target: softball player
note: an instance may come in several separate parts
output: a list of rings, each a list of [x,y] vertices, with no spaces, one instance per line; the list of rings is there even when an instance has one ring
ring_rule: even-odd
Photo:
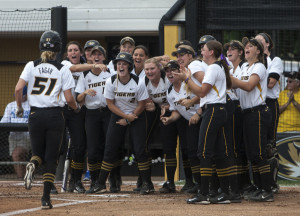
[[[233,87],[239,88],[239,94],[240,104],[243,111],[243,122],[244,142],[246,146],[246,152],[252,166],[253,172],[253,180],[258,189],[248,197],[250,200],[259,201],[274,201],[272,189],[271,191],[272,178],[270,170],[270,165],[267,159],[266,150],[268,129],[271,123],[271,111],[266,105],[265,101],[267,92],[268,75],[265,67],[263,63],[264,47],[258,40],[254,39],[243,38],[243,43],[245,46],[245,58],[248,63],[243,65],[240,80],[232,77]]]
[[[202,82],[207,65],[205,62],[199,60],[195,60],[195,51],[191,46],[187,45],[181,45],[177,47],[177,51],[173,52],[172,55],[177,57],[177,60],[180,65],[190,70],[192,74],[191,78],[197,85],[202,86],[201,82]],[[201,180],[200,175],[200,161],[197,156],[198,142],[198,133],[200,126],[200,122],[198,119],[197,124],[190,125],[188,132],[189,133],[188,140],[191,136],[196,138],[188,141],[188,149],[189,155],[188,155],[193,175],[194,179],[197,185],[188,191],[193,193],[197,193],[198,189],[199,189]],[[192,94],[193,97],[187,98],[180,100],[180,104],[188,109],[193,106],[199,104],[200,98]],[[190,134],[190,131],[193,131],[193,134]]]
[[[61,64],[55,60],[57,52],[61,50],[61,40],[59,34],[54,31],[45,31],[40,38],[40,44],[41,58],[37,60],[27,63],[16,86],[15,92],[17,104],[17,116],[21,117],[23,113],[23,109],[21,104],[22,98],[22,90],[28,82],[28,99],[31,109],[29,119],[29,130],[32,147],[32,157],[26,167],[26,173],[24,178],[25,188],[30,189],[35,168],[42,164],[46,166],[43,174],[44,188],[42,199],[42,209],[48,209],[53,208],[50,199],[50,191],[55,178],[57,158],[63,135],[64,127],[64,122],[62,110],[63,103],[59,100],[62,91],[70,107],[78,112],[80,109],[72,96],[71,88],[75,86],[71,73],[68,67]]]
[[[277,177],[279,165],[279,157],[277,153],[276,146],[276,139],[277,129],[279,117],[279,107],[278,100],[280,92],[280,80],[279,82],[280,77],[283,73],[283,65],[281,59],[278,57],[270,58],[271,52],[274,45],[272,40],[270,36],[266,33],[259,33],[255,38],[263,44],[264,48],[264,53],[267,57],[268,86],[266,100],[267,105],[270,109],[272,113],[272,123],[270,129],[268,133],[268,139],[272,146],[269,146],[274,149],[272,152],[276,152],[276,155],[270,155],[271,159],[271,173],[273,174],[273,178],[274,182],[273,181],[272,188],[273,192],[278,192],[279,186],[277,183]]]
[[[127,36],[127,37],[122,38],[120,41],[120,52],[126,52],[132,55],[133,53],[133,51],[135,47],[135,42],[133,38]],[[116,74],[117,73],[114,68],[114,64],[112,59],[107,66],[108,67],[112,75]]]
[[[119,158],[118,149],[121,147],[124,140],[126,129],[128,127],[132,140],[132,148],[138,162],[139,171],[143,179],[143,185],[140,194],[147,194],[152,192],[150,170],[150,162],[148,153],[146,147],[146,126],[144,109],[146,101],[149,96],[146,90],[145,84],[137,77],[129,72],[133,69],[133,63],[132,56],[124,52],[120,52],[114,61],[116,70],[118,71],[117,75],[110,77],[106,82],[104,95],[108,106],[112,113],[108,128],[104,156],[100,172],[99,178],[95,185],[94,192],[102,192],[106,190],[106,186],[105,183],[108,176],[115,163]]]
[[[99,175],[104,152],[105,142],[106,133],[110,116],[110,112],[107,107],[106,101],[103,95],[104,93],[105,81],[112,75],[106,71],[101,71],[101,69],[93,68],[92,70],[86,71],[81,74],[76,87],[75,91],[78,95],[77,96],[77,101],[80,103],[84,103],[87,108],[86,112],[85,121],[85,128],[87,136],[88,167],[89,167],[91,178],[91,183],[90,190],[86,191],[86,193],[90,193],[92,191],[96,181]],[[93,63],[103,63],[106,57],[106,52],[104,48],[100,46],[94,46],[91,52],[91,56],[93,60]]]
[[[94,62],[93,61],[91,57],[91,51],[94,46],[100,46],[100,43],[96,40],[89,40],[85,43],[84,50],[84,55],[86,63],[90,64],[90,63]]]
[[[133,51],[133,55],[134,67],[131,73],[132,73],[139,77],[140,78],[144,78],[145,76],[144,65],[145,61],[149,58],[149,53],[148,49],[144,46],[143,45],[139,45],[135,47]]]
[[[241,193],[247,193],[252,187],[249,174],[249,169],[248,162],[245,150],[245,146],[243,142],[243,121],[241,107],[240,107],[238,91],[234,89],[227,90],[227,94],[230,98],[226,103],[234,106],[230,109],[227,108],[228,112],[232,111],[234,113],[228,117],[231,118],[231,123],[232,127],[231,128],[233,140],[233,152],[236,159],[237,167],[238,183],[239,189]],[[228,52],[227,53],[228,60],[232,63],[233,67],[230,71],[230,74],[234,77],[239,78],[241,73],[241,68],[245,61],[245,56],[244,45],[239,41],[234,40],[224,45],[224,49]]]
[[[206,43],[202,49],[203,60],[208,64],[202,83],[202,87],[199,87],[196,83],[191,80],[191,71],[182,67],[180,73],[173,72],[174,76],[178,76],[187,83],[191,90],[201,98],[200,103],[203,112],[201,121],[199,138],[198,157],[200,158],[201,188],[195,197],[187,200],[188,203],[192,203],[209,204],[210,202],[217,203],[230,203],[229,198],[229,192],[228,177],[233,170],[229,160],[230,154],[229,156],[226,140],[224,136],[224,125],[227,118],[226,105],[226,88],[231,88],[231,83],[228,66],[224,60],[217,62],[222,52],[222,44],[213,40]],[[222,193],[215,197],[208,199],[210,178],[212,175],[212,159],[215,159],[216,165],[216,169],[220,183]]]
[[[122,183],[121,174],[121,170],[123,154],[123,150],[121,149],[120,149],[119,158],[114,167],[111,171],[109,177],[109,181],[111,185],[115,185],[117,186],[117,190],[120,190],[120,187]],[[127,37],[122,38],[120,41],[120,52],[126,52],[132,55],[135,47],[135,42],[133,38],[127,36]],[[109,68],[111,75],[113,75],[117,74],[117,71],[115,69],[114,64],[112,59],[107,66]]]
[[[200,113],[196,111],[199,107],[199,103],[191,106],[188,108],[180,104],[182,100],[189,99],[187,100],[193,99],[194,95],[187,89],[185,85],[179,78],[172,75],[172,71],[179,71],[180,66],[177,61],[170,61],[165,68],[166,74],[169,80],[172,84],[169,88],[167,92],[167,98],[170,106],[169,107],[170,115],[165,115],[161,117],[161,121],[165,126],[167,134],[166,141],[166,152],[173,156],[176,163],[176,137],[173,136],[179,134],[180,143],[183,157],[183,165],[186,176],[186,185],[185,183],[186,190],[181,190],[186,193],[196,193],[200,185],[200,174],[198,179],[196,178],[194,170],[200,170],[200,166],[193,166],[191,171],[190,164],[195,164],[194,161],[198,162],[197,156],[193,157],[192,151],[197,149],[199,131],[200,121]],[[173,133],[171,123],[175,124],[175,130],[178,133]],[[197,186],[194,185],[193,180],[192,173],[194,177]],[[163,185],[162,192],[166,187],[168,185]],[[173,140],[172,144],[168,139],[169,140]],[[174,170],[175,171],[176,167],[175,165]],[[196,187],[196,192],[194,190]]]
[[[62,99],[65,103],[63,110],[64,112],[65,124],[69,131],[71,138],[72,142],[71,151],[71,159],[72,157],[71,166],[71,177],[69,183],[68,192],[84,193],[85,189],[83,186],[81,179],[84,167],[85,156],[86,148],[86,136],[84,124],[85,120],[85,111],[87,107],[83,106],[79,113],[75,113],[74,110],[69,107],[63,97]],[[85,71],[98,68],[104,70],[106,69],[106,66],[99,62],[95,62],[94,64],[81,64],[81,60],[82,48],[80,44],[76,41],[72,41],[67,44],[66,49],[66,54],[67,60],[62,61],[62,64],[68,66],[71,70],[76,86],[82,71]],[[74,98],[76,98],[74,89],[72,89],[72,93]],[[88,42],[89,48],[92,45]]]

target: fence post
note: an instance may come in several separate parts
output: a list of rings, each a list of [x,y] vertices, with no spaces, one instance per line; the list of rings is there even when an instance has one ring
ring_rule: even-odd
[[[57,31],[60,35],[62,40],[62,48],[60,52],[57,56],[57,60],[60,61],[63,59],[63,56],[65,49],[67,41],[67,7],[58,6],[56,7],[51,8],[51,30]]]

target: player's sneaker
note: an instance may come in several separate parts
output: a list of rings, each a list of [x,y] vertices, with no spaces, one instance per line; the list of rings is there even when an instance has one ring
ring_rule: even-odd
[[[274,200],[273,192],[271,191],[269,192],[262,190],[261,191],[258,195],[257,193],[256,196],[249,197],[249,200],[263,202],[273,202]]]
[[[142,178],[139,176],[137,180],[136,186],[137,187],[132,190],[135,192],[140,192],[141,189],[143,184]]]
[[[81,193],[85,193],[86,190],[85,189],[83,186],[82,182],[79,180],[75,182],[75,185],[74,192]]]
[[[187,204],[200,204],[205,205],[210,204],[210,202],[208,196],[206,195],[201,194],[200,191],[193,197],[188,199],[187,200]]]
[[[42,199],[41,204],[41,208],[44,209],[44,210],[53,208],[53,205],[51,204],[51,200],[49,199],[50,200]]]
[[[229,204],[231,203],[229,199],[229,197],[226,193],[222,193],[214,197],[209,199],[211,203],[218,204]]]
[[[105,184],[103,185],[96,181],[95,183],[91,183],[91,186],[89,190],[85,191],[86,194],[98,193],[102,193],[106,192],[106,186]]]
[[[35,167],[34,163],[30,162],[29,162],[26,167],[26,173],[24,179],[24,181],[25,189],[30,190],[32,186],[31,183],[32,185],[33,177],[33,173],[35,169]]]
[[[185,185],[181,188],[181,192],[187,193],[185,192],[192,189],[193,189],[195,185],[192,181],[186,180]]]
[[[174,182],[170,182],[168,181],[164,183],[162,187],[162,188],[159,189],[159,192],[162,193],[172,193],[176,192],[176,188]]]
[[[141,188],[140,193],[142,195],[146,195],[154,192],[154,187],[152,182],[143,182],[143,184]]]

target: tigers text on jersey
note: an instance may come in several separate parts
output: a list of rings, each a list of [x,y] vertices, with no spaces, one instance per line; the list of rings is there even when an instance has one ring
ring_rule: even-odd
[[[106,80],[112,75],[110,73],[106,71],[102,71],[99,75],[94,74],[92,71],[86,71],[81,74],[76,87],[75,92],[80,94],[84,92],[84,91],[88,89],[92,89],[96,91],[97,92],[95,96],[86,95],[85,100],[85,104],[88,109],[96,109],[102,107],[107,107],[106,100],[104,97],[104,92]]]
[[[249,80],[251,75],[254,74],[258,75],[260,79],[259,83],[255,86],[253,90],[249,92],[239,89],[239,97],[241,108],[244,109],[251,108],[259,105],[263,105],[265,104],[267,89],[267,72],[265,67],[262,63],[258,62],[250,66],[250,68],[248,64],[244,64],[242,67],[242,72],[240,78],[241,81],[248,82]]]
[[[117,75],[114,75],[107,79],[105,87],[104,96],[105,98],[109,99],[114,100],[115,104],[120,110],[126,114],[132,114],[134,110],[135,110],[137,106],[139,101],[145,100],[149,98],[149,96],[144,82],[136,76],[132,74],[130,74],[130,80],[124,85],[117,79]]]
[[[195,60],[191,62],[188,66],[189,70],[190,69],[192,76],[191,78],[197,85],[201,87],[203,85],[193,76],[195,73],[200,71],[205,72],[207,68],[207,64],[203,61]]]
[[[211,104],[220,103],[225,104],[226,102],[226,79],[225,72],[223,66],[219,65],[219,63],[215,63],[208,66],[206,72],[205,70],[205,75],[203,79],[202,84],[205,83],[212,85],[212,89],[208,92],[206,96],[200,99],[200,106],[202,107],[206,104]]]
[[[176,92],[173,85],[170,86],[168,90],[167,98],[170,105],[169,111],[177,110],[186,120],[189,120],[196,112],[199,107],[199,104],[195,104],[188,109],[186,107],[179,104],[179,100],[182,99],[191,99],[196,96],[190,91],[187,91],[185,85],[183,81],[181,84],[181,86],[179,92]]]
[[[170,83],[164,73],[161,78],[160,76],[160,80],[159,83],[157,87],[153,86],[150,80],[146,77],[144,78],[142,82],[145,82],[146,86],[149,96],[152,100],[152,101],[160,106],[162,105],[166,105],[168,104],[167,99],[167,91],[170,85]]]
[[[31,61],[27,63],[20,77],[23,80],[28,83],[28,98],[29,104],[32,108],[32,106],[41,108],[46,107],[54,107],[61,106],[61,107],[65,105],[60,98],[64,91],[75,87],[75,83],[71,73],[68,66],[64,66],[60,63],[56,61],[49,61],[46,63],[41,63],[41,59],[35,61]]]
[[[268,66],[267,71],[269,76],[276,76],[279,78],[273,88],[267,88],[267,98],[271,98],[274,99],[279,98],[280,90],[280,80],[279,82],[280,77],[283,73],[283,65],[281,60],[279,57],[275,57],[271,60],[270,56],[269,58],[268,56],[267,61]]]

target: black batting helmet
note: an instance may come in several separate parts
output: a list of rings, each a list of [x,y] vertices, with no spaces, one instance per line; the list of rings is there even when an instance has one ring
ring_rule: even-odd
[[[206,42],[213,40],[217,40],[211,35],[205,35],[203,36],[199,39],[198,48],[202,45],[208,43]]]
[[[132,71],[133,67],[133,60],[132,55],[126,52],[120,52],[117,56],[115,60],[113,60],[114,68],[116,71],[117,69],[116,65],[118,61],[122,60],[128,62],[129,64],[129,69],[128,67],[129,72]]]
[[[46,51],[59,52],[61,49],[62,44],[61,41],[60,34],[55,31],[49,30],[51,31],[45,31],[42,35],[40,39],[40,41],[39,45],[40,51]]]

